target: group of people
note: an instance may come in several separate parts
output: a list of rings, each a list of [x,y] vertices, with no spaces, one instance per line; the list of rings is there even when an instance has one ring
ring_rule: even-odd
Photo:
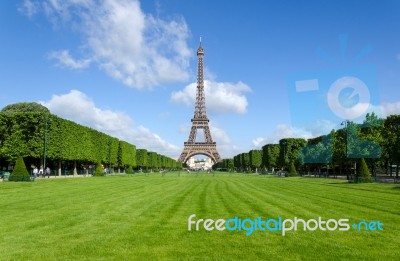
[[[43,171],[43,166],[40,166],[40,169],[39,169],[35,166],[32,172],[34,177],[34,178],[41,177],[46,177],[46,175],[49,179],[51,171],[49,167],[48,167],[44,170]]]

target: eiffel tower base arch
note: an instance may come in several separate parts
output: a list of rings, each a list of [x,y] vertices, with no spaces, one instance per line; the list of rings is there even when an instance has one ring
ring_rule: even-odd
[[[179,162],[186,163],[192,156],[199,155],[199,154],[204,155],[208,157],[212,160],[214,164],[220,161],[221,159],[219,154],[216,148],[216,144],[214,141],[212,144],[208,143],[197,142],[193,143],[185,142],[183,151],[180,156],[178,160]]]

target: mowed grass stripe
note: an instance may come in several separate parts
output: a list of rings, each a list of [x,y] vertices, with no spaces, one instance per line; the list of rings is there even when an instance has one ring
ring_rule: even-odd
[[[304,191],[299,191],[299,188],[294,185],[288,186],[288,190],[292,191],[293,193],[306,194],[310,196],[317,196],[327,201],[327,207],[334,209],[341,207],[345,209],[348,215],[355,218],[360,219],[370,216],[375,216],[383,212],[390,214],[395,218],[400,212],[400,195],[394,195],[391,193],[385,193],[377,192],[377,197],[371,196],[372,192],[368,189],[363,189],[363,187],[367,187],[373,184],[356,184],[342,183],[342,190],[336,186],[335,189],[325,189],[317,193],[311,187]],[[349,185],[352,185],[356,189],[352,190],[349,190]],[[397,199],[397,201],[393,201],[393,199]],[[293,183],[293,180],[289,181]]]
[[[398,247],[400,230],[397,224],[400,216],[397,199],[400,194],[399,185],[375,184],[349,184],[334,180],[298,178],[278,178],[255,175],[201,174],[167,174],[163,176],[157,173],[149,176],[141,175],[96,178],[40,180],[29,185],[9,182],[0,185],[0,197],[8,199],[0,202],[1,211],[0,238],[2,245],[0,249],[0,260],[166,260],[258,260],[262,259],[285,260],[328,260],[353,259],[366,260],[371,259],[396,260],[400,253]],[[190,214],[196,214],[196,218],[230,218],[236,216],[243,218],[270,217],[282,216],[286,217],[315,218],[319,216],[329,218],[339,218],[342,214],[367,220],[379,219],[385,222],[385,231],[350,231],[345,232],[291,231],[283,238],[279,232],[265,232],[257,231],[247,238],[244,231],[187,231],[187,220]]]
[[[330,217],[340,217],[347,216],[347,212],[350,206],[353,206],[353,203],[345,201],[340,201],[336,198],[334,199],[327,197],[323,197],[324,193],[323,191],[318,192],[308,193],[309,190],[303,188],[303,190],[299,191],[290,184],[287,186],[281,185],[285,180],[278,178],[270,178],[270,180],[260,181],[260,183],[254,184],[247,182],[248,180],[244,181],[245,186],[252,188],[252,194],[261,196],[266,193],[268,196],[266,200],[272,207],[271,210],[271,214],[276,215],[286,213],[290,216],[301,216],[304,218],[313,218],[318,217],[320,213],[324,213]],[[301,200],[303,202],[300,206],[297,202]],[[269,182],[274,183],[274,186],[269,186]],[[265,187],[260,187],[266,181]],[[279,209],[273,207],[279,206]],[[293,198],[298,199],[293,201]],[[267,187],[268,191],[264,188]],[[337,211],[342,210],[344,211]]]
[[[273,217],[275,218],[279,215],[284,217],[291,218],[295,216],[301,216],[305,218],[312,218],[316,217],[320,213],[323,208],[323,206],[313,204],[308,198],[303,197],[303,195],[293,195],[290,190],[282,189],[277,190],[275,189],[266,189],[262,181],[256,184],[249,182],[249,179],[243,182],[242,186],[249,188],[248,197],[262,198],[267,212],[267,217]],[[300,196],[297,198],[302,200],[304,204],[300,205],[296,204],[296,202],[292,200],[294,196]]]
[[[101,251],[91,252],[91,256],[95,259],[103,257],[114,251],[123,252],[128,246],[134,246],[134,255],[146,257],[146,259],[151,259],[154,249],[157,245],[152,239],[161,240],[168,240],[171,227],[170,217],[172,212],[176,211],[181,205],[187,194],[195,189],[194,185],[188,186],[180,186],[179,181],[172,186],[169,184],[165,183],[166,186],[160,188],[163,193],[160,197],[147,197],[147,202],[143,211],[137,208],[135,218],[130,219],[130,225],[114,234],[114,233],[109,236],[109,240],[105,240],[97,246],[101,246]],[[154,177],[147,177],[149,179],[143,180],[145,186],[151,186],[151,182]],[[108,244],[111,239],[114,242],[118,242],[117,246]],[[155,254],[153,258],[158,257]],[[151,245],[153,249],[149,249]],[[112,251],[108,249],[112,247]]]
[[[313,187],[313,183],[301,182],[307,185],[307,187],[299,187],[294,181],[297,179],[286,179],[285,184],[278,184],[276,185],[279,189],[299,198],[322,199],[327,202],[327,206],[332,206],[333,203],[338,207],[342,206],[344,208],[350,206],[357,206],[357,214],[362,209],[369,213],[377,211],[390,213],[395,215],[399,215],[400,203],[400,197],[399,193],[394,195],[391,193],[384,193],[378,192],[379,197],[370,196],[371,192],[368,190],[362,189],[362,186],[368,186],[371,184],[357,184],[341,183],[345,189],[340,190],[337,186],[333,190],[322,187],[317,190]],[[352,191],[347,189],[350,184],[356,189]]]

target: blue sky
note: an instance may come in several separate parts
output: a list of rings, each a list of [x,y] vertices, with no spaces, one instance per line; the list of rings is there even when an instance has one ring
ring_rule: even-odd
[[[343,119],[360,121],[368,111],[377,111],[383,117],[400,111],[400,1],[239,1],[217,0],[213,1],[189,0],[140,1],[116,0],[101,1],[87,0],[22,0],[18,1],[0,1],[0,33],[1,37],[0,60],[0,106],[23,101],[37,101],[47,106],[53,113],[128,141],[138,146],[173,157],[178,157],[188,136],[193,116],[197,60],[196,51],[201,35],[205,52],[206,103],[212,134],[222,157],[230,157],[278,140],[284,137],[313,137],[338,127]],[[327,95],[333,92],[333,83],[343,84],[346,75],[360,79],[368,90],[368,97],[362,87],[346,86],[362,92],[354,95],[352,89],[338,93],[338,104],[328,106]],[[298,92],[305,80],[313,80],[312,92]],[[333,106],[344,104],[353,114],[339,114]],[[352,106],[360,102],[359,113]]]

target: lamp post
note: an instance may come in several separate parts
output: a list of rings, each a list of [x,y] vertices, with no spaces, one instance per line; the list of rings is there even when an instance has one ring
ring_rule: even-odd
[[[46,114],[45,118],[45,122],[44,139],[44,143],[43,160],[43,172],[45,172],[46,168],[46,154],[47,150],[46,152],[47,146],[47,135],[48,119],[48,114]]]
[[[345,146],[346,150],[345,150],[346,152],[346,159],[347,157],[348,152],[347,150],[348,134],[348,127],[347,129],[349,122],[348,120],[344,120],[346,121],[342,121],[341,125],[345,127],[346,131],[346,140],[345,144],[346,148]]]
[[[108,173],[111,173],[111,148],[112,142],[110,139],[108,146],[109,144],[109,156],[108,154],[109,158],[109,168]],[[106,174],[107,176],[107,171]]]
[[[285,168],[286,163],[285,156],[286,152],[285,149],[286,151],[286,146],[287,142],[286,141],[282,141],[283,149],[283,167]]]
[[[346,160],[348,157],[348,126],[350,122],[348,121],[350,120],[345,120],[341,122],[341,125],[345,127],[346,131],[346,137],[345,146]],[[347,174],[347,179],[349,179],[348,175]]]

